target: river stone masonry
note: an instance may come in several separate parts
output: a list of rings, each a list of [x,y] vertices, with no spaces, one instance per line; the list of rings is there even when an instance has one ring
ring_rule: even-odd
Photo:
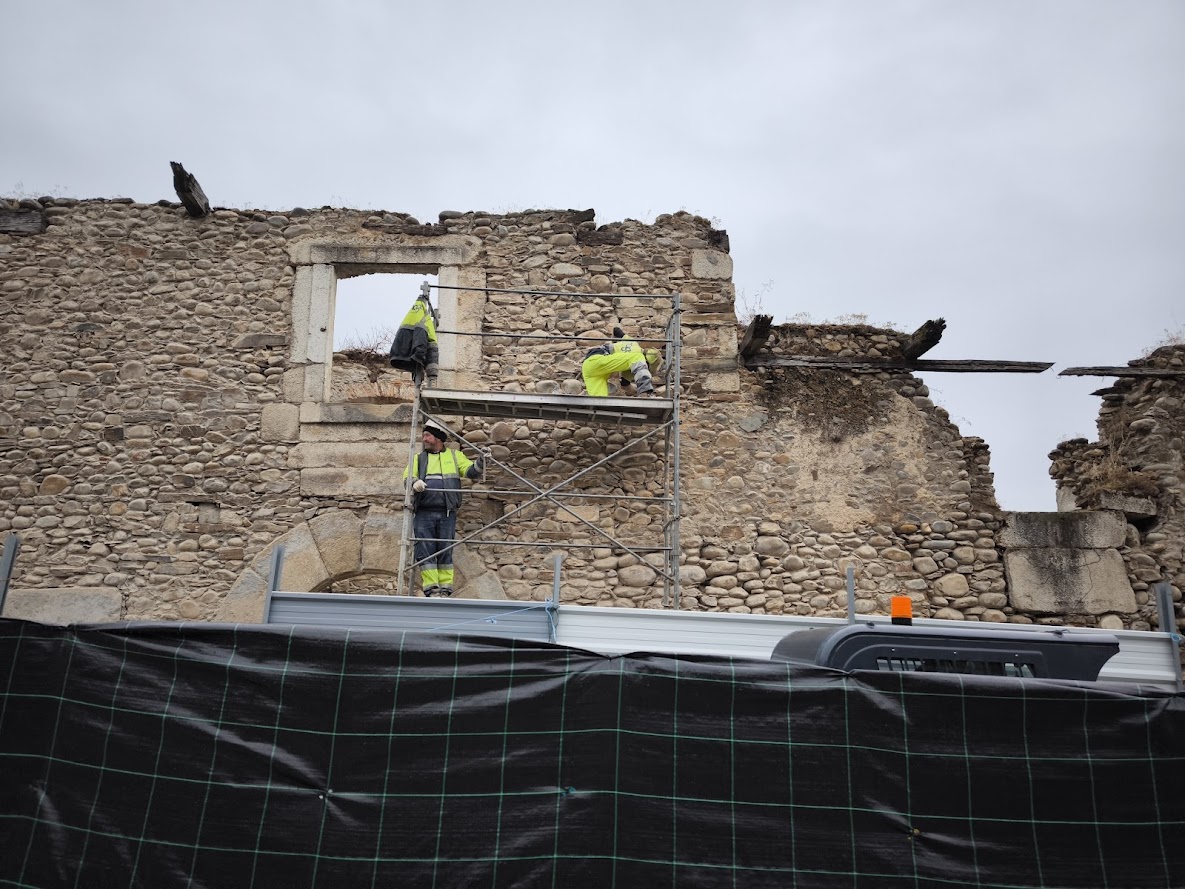
[[[740,368],[728,236],[703,218],[685,212],[597,226],[592,211],[532,210],[509,214],[445,211],[428,224],[401,213],[324,208],[275,211],[221,209],[194,221],[175,203],[47,198],[20,204],[45,215],[44,234],[0,234],[0,290],[8,323],[0,335],[7,360],[0,374],[0,531],[19,531],[23,545],[13,584],[23,613],[106,614],[132,619],[258,620],[271,552],[286,546],[285,588],[392,593],[409,434],[406,376],[331,350],[336,280],[367,272],[392,275],[388,323],[398,323],[424,274],[438,274],[442,329],[473,335],[441,337],[444,385],[515,392],[580,393],[579,366],[586,351],[618,325],[648,344],[661,345],[676,291],[681,297],[683,533],[679,587],[681,607],[736,612],[837,615],[845,609],[844,572],[854,565],[859,613],[885,613],[892,594],[911,595],[917,615],[987,621],[1059,620],[1011,599],[1002,561],[1004,516],[995,501],[986,444],[960,435],[920,380],[907,373]],[[662,509],[642,498],[662,496],[663,443],[642,429],[459,417],[454,428],[501,463],[467,495],[458,534],[491,540],[526,546],[461,546],[456,557],[462,595],[538,601],[551,593],[551,550],[564,551],[563,600],[623,607],[659,607],[658,553],[627,551],[592,528],[598,525],[631,548],[661,541]],[[899,357],[904,334],[869,327],[789,324],[773,329],[768,347],[784,354]],[[546,489],[631,442],[634,446],[569,485],[563,509],[499,493],[518,473]],[[1125,558],[1129,573],[1150,572],[1139,556],[1169,561],[1179,550],[1150,530]],[[512,339],[505,334],[578,336],[590,342]],[[523,296],[517,290],[564,291],[573,297]],[[1148,581],[1135,581],[1136,600],[1143,609]],[[1085,614],[1072,618],[1089,624],[1110,616]]]

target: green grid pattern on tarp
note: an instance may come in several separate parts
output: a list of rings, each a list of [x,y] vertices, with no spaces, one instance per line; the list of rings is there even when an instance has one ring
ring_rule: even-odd
[[[1185,699],[1166,693],[1083,683],[912,674],[840,673],[779,663],[650,655],[607,657],[555,646],[473,637],[285,627],[152,624],[61,628],[0,620],[0,662],[8,671],[0,701],[0,886],[384,887],[389,886],[610,886],[1173,887],[1185,886],[1181,833],[1185,819]]]

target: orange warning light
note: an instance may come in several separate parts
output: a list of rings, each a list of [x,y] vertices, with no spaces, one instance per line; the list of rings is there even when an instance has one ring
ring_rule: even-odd
[[[912,624],[912,603],[910,597],[906,596],[893,596],[891,599],[891,622],[894,624]]]

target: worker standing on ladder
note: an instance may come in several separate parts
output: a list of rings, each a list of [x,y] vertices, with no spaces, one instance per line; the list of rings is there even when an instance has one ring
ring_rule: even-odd
[[[421,293],[403,320],[391,346],[390,355],[390,366],[411,372],[417,384],[425,380],[427,388],[434,388],[437,384],[439,353],[436,330],[437,319],[429,298],[430,286],[425,282],[421,288]]]
[[[453,553],[457,514],[461,501],[461,476],[479,481],[484,471],[484,461],[481,455],[473,462],[460,450],[446,448],[448,432],[430,420],[424,427],[422,438],[423,449],[403,474],[404,481],[412,474],[415,548],[415,559],[421,568],[421,584],[425,596],[452,596],[454,582]]]
[[[657,370],[661,360],[659,351],[652,348],[643,350],[636,341],[626,338],[620,326],[613,329],[615,341],[590,350],[582,363],[581,370],[586,389],[589,395],[603,397],[608,396],[608,377],[614,373],[620,373],[624,387],[631,382],[636,383],[638,396],[652,395],[654,391],[652,376]]]

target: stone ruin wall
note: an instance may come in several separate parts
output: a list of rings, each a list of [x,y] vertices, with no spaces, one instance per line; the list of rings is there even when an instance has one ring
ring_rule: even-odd
[[[1080,438],[1060,444],[1051,454],[1051,474],[1057,482],[1059,509],[1089,509],[1110,511],[1125,518],[1123,540],[1120,550],[1135,596],[1139,613],[1129,624],[1141,630],[1157,624],[1152,588],[1159,580],[1171,581],[1178,604],[1185,586],[1185,485],[1185,381],[1182,377],[1156,378],[1127,377],[1100,391],[1103,401],[1098,420],[1099,439],[1092,443]],[[1130,366],[1185,371],[1185,344],[1161,347],[1145,358],[1129,362]]]
[[[5,302],[0,410],[0,528],[22,534],[13,604],[103,600],[110,618],[255,619],[272,546],[288,546],[287,589],[391,590],[408,436],[406,405],[340,402],[349,384],[377,375],[338,359],[327,387],[308,342],[331,334],[308,319],[308,279],[340,255],[339,275],[390,269],[365,262],[385,250],[460,257],[448,280],[465,287],[444,310],[442,328],[605,337],[617,321],[642,339],[661,340],[670,304],[631,298],[638,293],[683,294],[683,607],[713,610],[828,615],[844,611],[844,568],[855,565],[860,612],[886,612],[890,594],[911,594],[918,615],[1000,621],[1061,620],[1047,613],[1024,614],[1009,603],[1000,536],[1005,518],[995,503],[986,445],[960,433],[910,374],[736,370],[737,332],[727,237],[701,218],[682,213],[597,227],[589,214],[536,210],[516,214],[446,213],[429,226],[402,214],[331,209],[274,212],[223,210],[193,221],[176,204],[58,200],[43,202],[49,228],[43,235],[0,235],[0,290]],[[462,433],[543,487],[555,483],[642,432],[574,424],[468,418]],[[446,386],[517,391],[578,391],[579,361],[590,344],[541,343],[484,336],[458,340]],[[607,545],[568,552],[563,572],[566,602],[658,607],[662,588],[646,564]],[[479,595],[541,599],[551,591],[547,549],[461,547],[458,572]],[[787,325],[776,329],[769,345],[786,353],[894,356],[904,335],[867,328]],[[658,494],[658,442],[587,475],[574,490],[590,494]],[[573,511],[627,541],[660,540],[656,508],[572,500]],[[602,542],[575,518],[538,506],[529,516],[496,529],[505,539],[554,544]],[[462,511],[461,536],[508,512],[518,500],[476,492]],[[584,300],[549,300],[486,292],[484,288],[578,291]],[[401,317],[421,278],[406,277],[393,290],[391,323]],[[439,267],[409,260],[395,270],[420,275]],[[496,469],[484,487],[510,487],[508,475]]]

